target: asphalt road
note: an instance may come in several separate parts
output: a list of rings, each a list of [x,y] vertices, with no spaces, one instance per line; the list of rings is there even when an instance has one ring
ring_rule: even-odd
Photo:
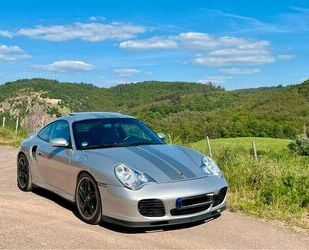
[[[16,185],[16,166],[15,162],[17,150],[8,148],[0,148],[0,248],[144,248],[195,248],[234,248],[267,249],[271,248],[282,249],[286,248],[291,249],[309,249],[309,234],[299,233],[286,228],[243,215],[225,211],[221,217],[207,222],[181,227],[173,227],[165,230],[147,231],[149,232],[127,230],[106,224],[94,226],[83,223],[75,214],[75,208],[68,202],[49,192],[40,189],[34,192],[20,192]]]

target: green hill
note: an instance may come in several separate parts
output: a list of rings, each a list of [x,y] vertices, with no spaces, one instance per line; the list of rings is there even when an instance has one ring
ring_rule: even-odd
[[[152,81],[130,84],[124,84],[109,88],[100,88],[90,84],[62,83],[54,80],[38,79],[24,79],[0,85],[0,114],[12,117],[20,116],[26,121],[30,116],[39,117],[46,115],[51,119],[62,114],[72,111],[116,111],[133,115],[143,120],[156,130],[170,133],[173,138],[183,141],[196,141],[203,138],[206,133],[211,137],[226,137],[253,136],[289,138],[302,130],[303,124],[309,122],[309,81],[297,85],[229,91],[210,85],[182,82],[162,82]],[[29,121],[22,124],[26,127],[34,122]],[[40,114],[36,111],[40,109]]]

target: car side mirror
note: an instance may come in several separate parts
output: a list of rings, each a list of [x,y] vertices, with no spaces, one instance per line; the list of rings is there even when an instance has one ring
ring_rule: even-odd
[[[165,139],[166,135],[165,134],[160,132],[161,133],[157,133],[158,137],[163,140]]]
[[[35,132],[30,132],[28,136],[29,140],[30,139],[36,136],[37,133]]]
[[[67,140],[63,138],[54,138],[56,139],[52,139],[50,142],[50,144],[54,147],[65,147],[69,146],[69,144]]]

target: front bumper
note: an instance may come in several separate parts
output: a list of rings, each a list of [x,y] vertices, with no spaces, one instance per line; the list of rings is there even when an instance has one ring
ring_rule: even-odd
[[[219,209],[199,215],[195,215],[190,217],[174,219],[172,220],[163,220],[151,222],[151,221],[144,222],[124,221],[105,216],[103,216],[103,221],[110,223],[116,224],[123,227],[142,228],[152,228],[165,226],[169,226],[183,224],[192,223],[200,221],[204,221],[211,218],[215,218],[221,215],[221,214],[226,208],[225,204],[224,206],[223,206]]]
[[[99,187],[102,203],[103,220],[130,227],[139,227],[156,226],[180,224],[203,220],[219,215],[225,208],[225,202],[226,198],[219,204],[214,207],[212,203],[206,210],[183,215],[172,215],[170,211],[176,208],[176,200],[179,198],[196,196],[206,194],[212,194],[217,195],[220,190],[228,185],[224,177],[220,178],[216,177],[206,177],[197,179],[178,182],[149,184],[138,190],[133,191],[126,188],[113,186]],[[138,209],[138,202],[145,199],[156,199],[161,200],[164,205],[166,215],[158,217],[149,217],[141,215]]]

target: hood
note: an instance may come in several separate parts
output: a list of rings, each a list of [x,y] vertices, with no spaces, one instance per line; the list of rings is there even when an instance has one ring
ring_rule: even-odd
[[[107,148],[103,149],[89,150],[87,151],[88,159],[92,158],[100,159],[100,162],[105,163],[112,167],[118,163],[123,163],[134,169],[142,172],[150,176],[158,183],[193,179],[206,176],[200,167],[202,154],[196,151],[187,148],[174,145],[163,144],[161,145],[146,145],[127,147]]]

